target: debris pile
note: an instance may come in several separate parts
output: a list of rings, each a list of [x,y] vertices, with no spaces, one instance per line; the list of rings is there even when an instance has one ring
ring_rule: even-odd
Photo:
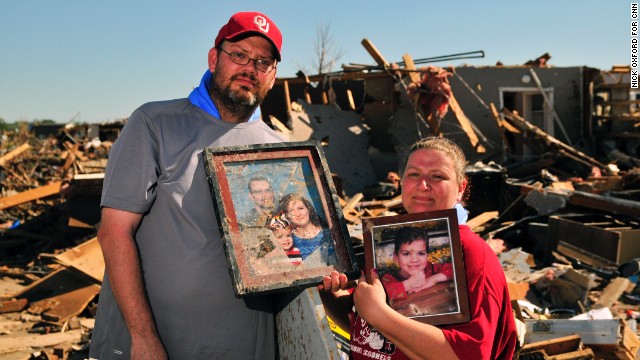
[[[5,139],[0,147],[0,279],[0,328],[2,332],[0,339],[0,357],[20,359],[85,359],[104,268],[100,247],[95,237],[99,216],[99,199],[107,156],[112,141],[76,137],[78,129],[67,128],[52,136],[40,138],[34,135],[34,129],[2,134]]]

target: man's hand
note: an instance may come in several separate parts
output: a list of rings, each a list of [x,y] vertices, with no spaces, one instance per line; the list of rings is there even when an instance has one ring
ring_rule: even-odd
[[[168,356],[158,336],[156,334],[143,337],[132,337],[131,354],[131,360],[168,360]]]
[[[349,283],[347,277],[344,273],[338,273],[336,270],[332,271],[330,276],[326,276],[322,279],[322,283],[317,286],[318,291],[336,292],[340,290],[344,290],[348,288]]]

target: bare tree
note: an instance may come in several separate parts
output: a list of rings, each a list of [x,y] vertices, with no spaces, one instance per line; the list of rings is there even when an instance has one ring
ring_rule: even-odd
[[[342,51],[338,47],[331,33],[331,25],[328,21],[317,25],[316,30],[316,38],[314,44],[315,56],[316,56],[313,62],[313,68],[315,68],[318,74],[323,74],[331,72],[337,62],[343,55]]]

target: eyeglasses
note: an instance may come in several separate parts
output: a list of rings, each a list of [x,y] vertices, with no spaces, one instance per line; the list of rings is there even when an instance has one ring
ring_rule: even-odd
[[[263,195],[265,194],[269,194],[273,193],[273,189],[269,188],[271,189],[254,190],[249,191],[253,194]]]
[[[276,66],[275,62],[269,60],[263,59],[254,59],[249,57],[245,54],[240,52],[229,52],[221,48],[217,48],[227,54],[232,62],[239,65],[247,65],[252,59],[254,62],[256,70],[266,73],[270,72],[277,67]]]

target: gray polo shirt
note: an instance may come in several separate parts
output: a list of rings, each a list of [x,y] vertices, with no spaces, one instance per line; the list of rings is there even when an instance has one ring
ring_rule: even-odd
[[[238,124],[227,123],[213,117],[192,104],[187,98],[145,104],[133,113],[110,152],[102,193],[102,206],[144,214],[136,239],[144,275],[145,286],[160,335],[171,359],[275,359],[274,320],[271,297],[265,296],[237,299],[234,294],[203,163],[202,148],[263,143],[283,142],[282,138],[261,121]],[[124,321],[113,296],[108,277],[104,278],[91,344],[90,357],[100,359],[129,359],[130,339]]]

